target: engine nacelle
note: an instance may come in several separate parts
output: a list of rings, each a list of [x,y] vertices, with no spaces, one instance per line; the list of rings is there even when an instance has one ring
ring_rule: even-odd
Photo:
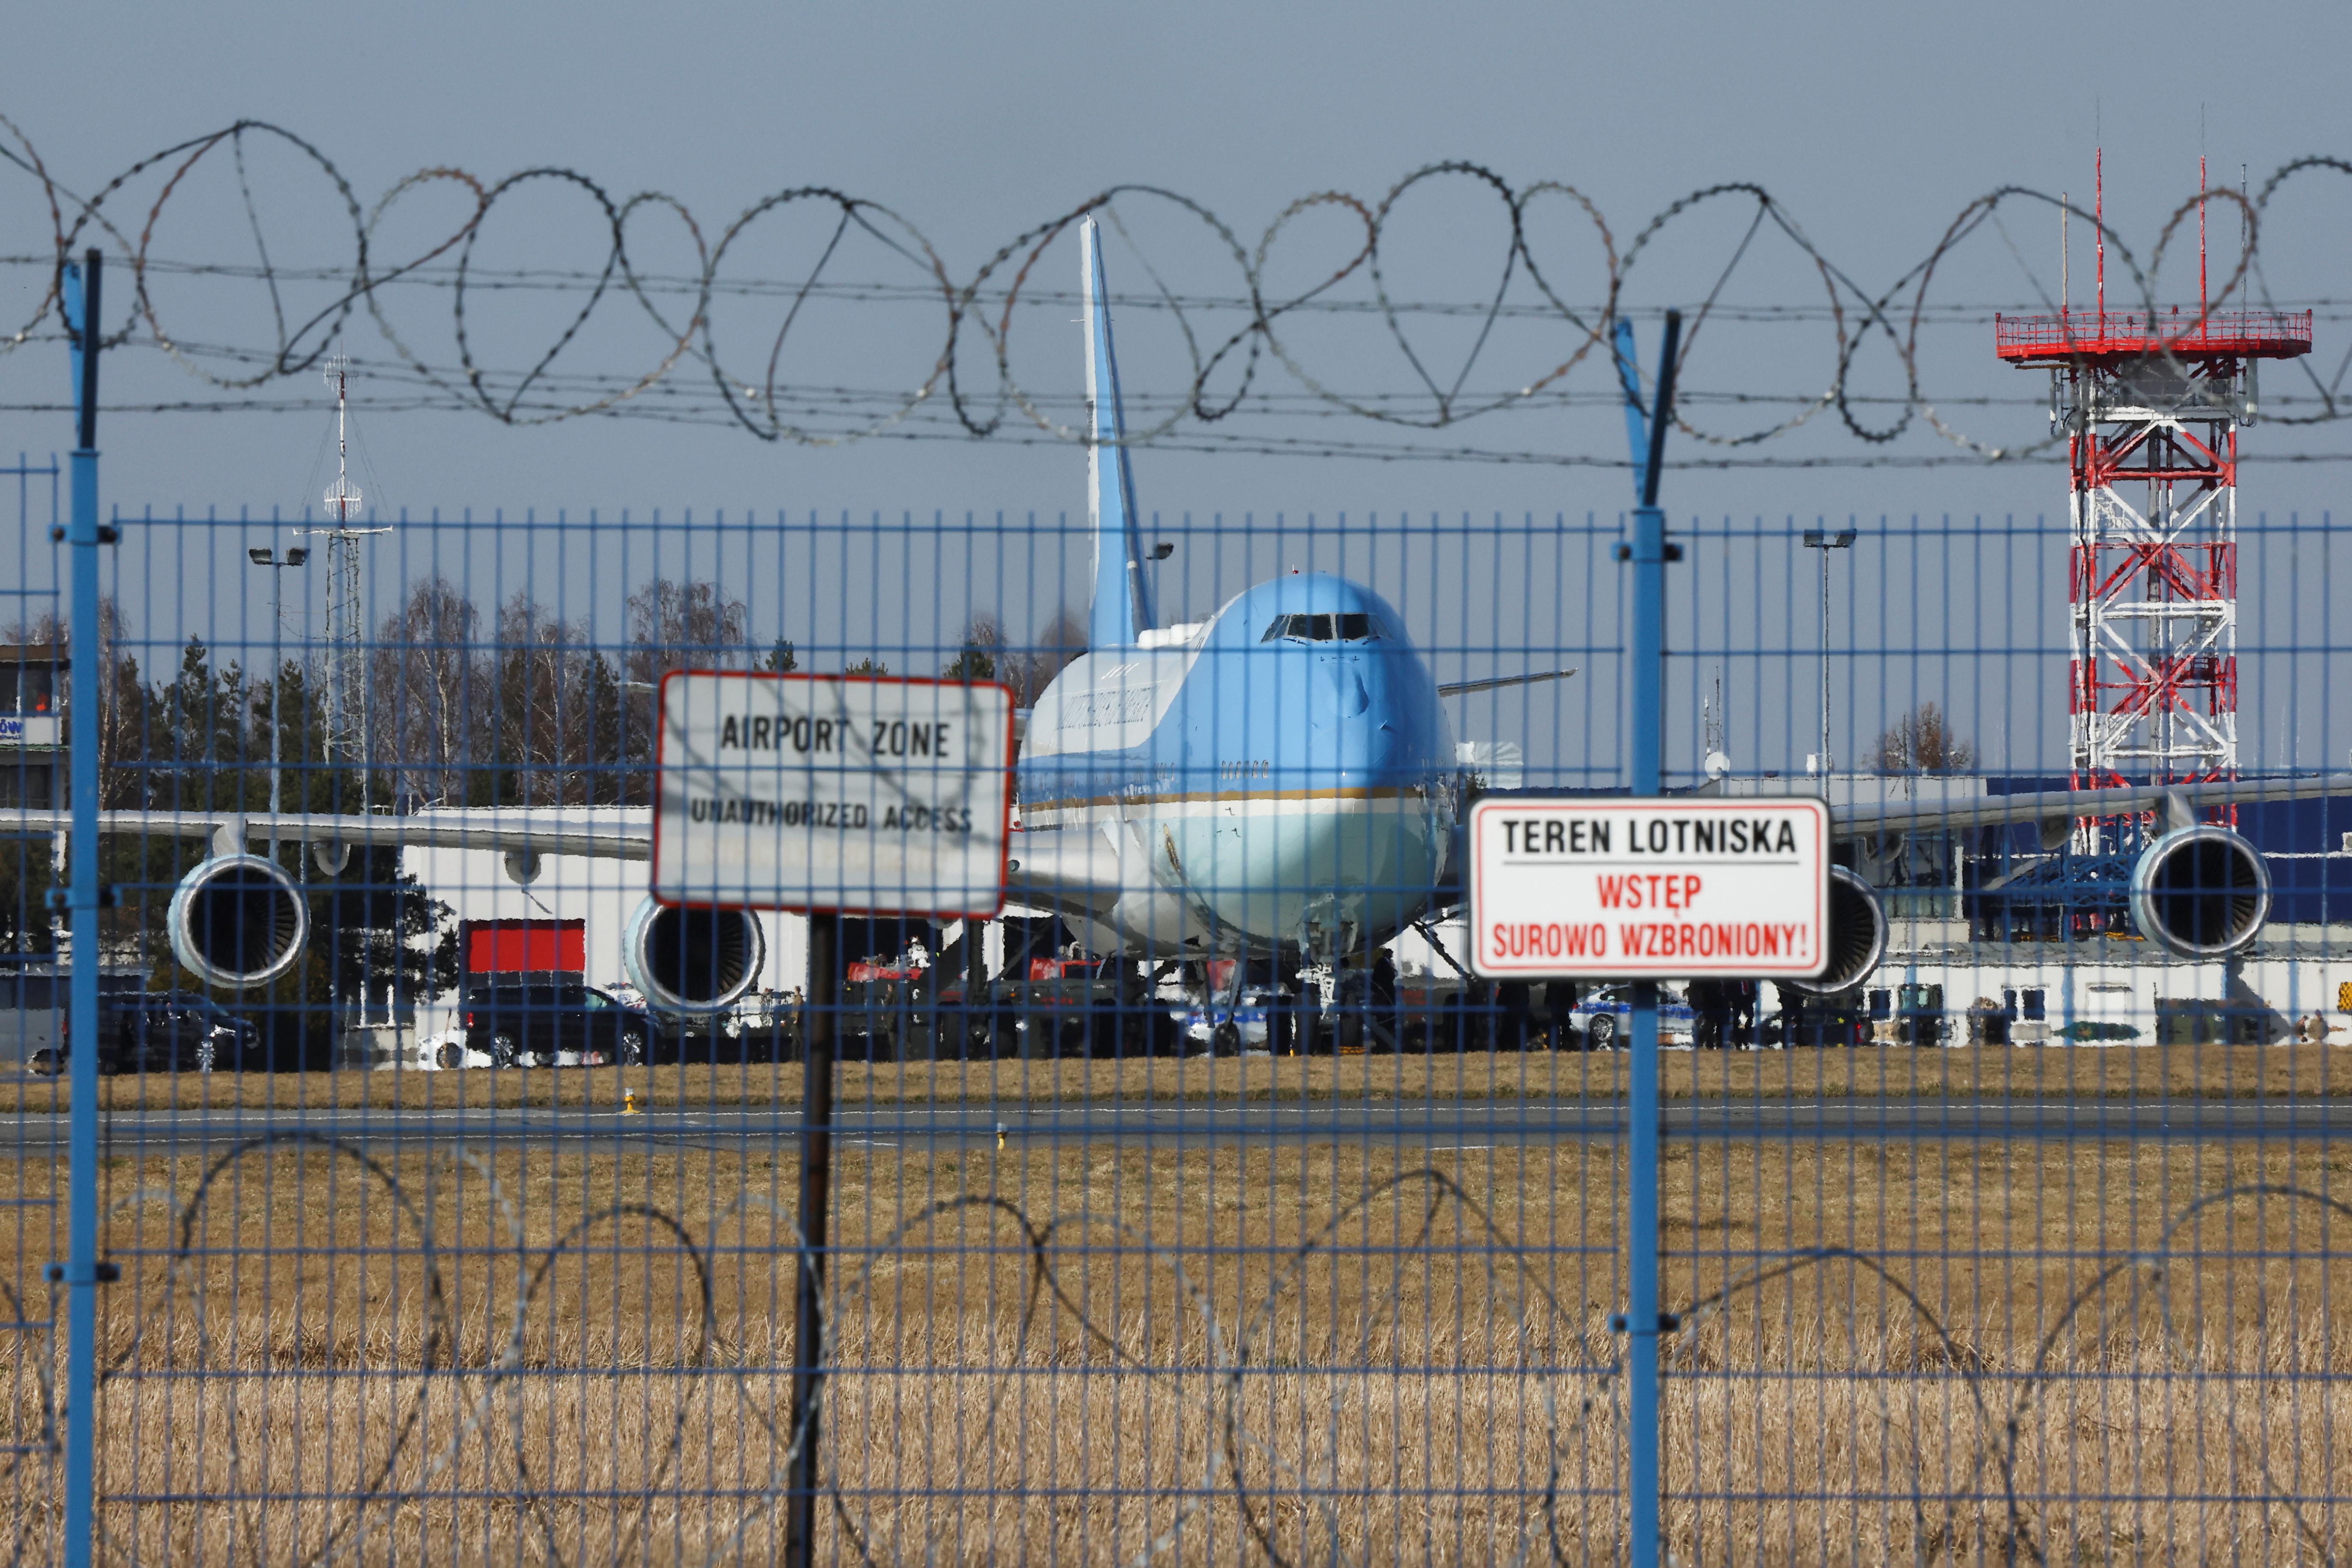
[[[170,945],[179,963],[210,986],[248,987],[266,984],[286,973],[299,961],[310,932],[307,901],[285,869],[267,858],[243,854],[208,858],[190,871],[174,890],[165,917]]]
[[[1830,963],[1820,976],[1792,983],[1810,994],[1834,995],[1860,984],[1874,971],[1883,957],[1888,938],[1888,925],[1880,899],[1867,882],[1843,867],[1832,867],[1830,874],[1830,897],[1827,941]]]
[[[634,911],[623,935],[623,962],[629,979],[652,1005],[671,1012],[712,1013],[729,1008],[752,987],[764,967],[765,945],[761,921],[751,911],[688,906],[664,906],[648,896]]]
[[[2130,910],[2140,934],[2182,958],[2206,960],[2225,957],[2250,945],[2267,920],[2273,892],[2269,873],[2260,855],[2247,840],[2223,826],[2203,824],[2169,831],[2152,844],[2135,865],[2129,886]]]

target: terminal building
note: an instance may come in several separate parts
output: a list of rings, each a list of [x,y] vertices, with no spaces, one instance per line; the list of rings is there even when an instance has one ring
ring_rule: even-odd
[[[68,662],[61,649],[49,644],[0,645],[0,806],[60,809],[66,802],[62,702]]]
[[[10,835],[0,849],[0,888],[5,888],[5,908],[0,908],[0,1067],[23,1063],[35,1052],[55,1045],[66,996],[57,956],[68,947],[64,923],[47,905],[46,894],[63,858],[50,835]],[[68,660],[61,647],[45,644],[0,644],[0,808],[62,809],[68,798],[63,715]],[[144,973],[104,975],[104,984],[144,986]]]

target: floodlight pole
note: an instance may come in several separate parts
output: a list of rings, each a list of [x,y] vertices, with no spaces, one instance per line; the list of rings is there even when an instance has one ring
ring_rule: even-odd
[[[1853,529],[1841,529],[1834,534],[1824,529],[1805,529],[1804,544],[1805,550],[1821,550],[1821,753],[1813,761],[1813,772],[1821,780],[1823,798],[1830,789],[1830,550],[1851,550],[1853,546]]]
[[[269,842],[270,859],[277,860],[280,847],[274,819],[282,813],[281,782],[283,662],[282,571],[301,566],[307,563],[307,548],[289,547],[281,560],[273,550],[256,547],[247,551],[252,563],[272,570],[273,636],[272,709],[270,728],[269,809],[273,821]]]
[[[1807,542],[1819,546],[1822,606],[1820,673],[1821,684],[1821,744],[1817,769],[1825,791],[1832,768],[1832,731],[1830,660],[1829,650],[1831,609],[1830,594],[1830,548],[1819,533],[1809,536]]]
[[[1820,668],[1821,689],[1821,744],[1815,770],[1826,795],[1831,767],[1830,578],[1830,551],[1852,547],[1858,534],[1855,530],[1848,529],[1832,532],[1822,530],[1808,530],[1802,536],[1803,547],[1820,550],[1822,605]]]
[[[1630,1560],[1634,1568],[1655,1568],[1662,1560],[1659,1337],[1665,1325],[1660,1304],[1658,985],[1643,980],[1631,985],[1628,1133],[1627,1265],[1628,1497]],[[1665,315],[1654,409],[1643,432],[1629,325],[1620,322],[1617,339],[1640,504],[1633,514],[1633,541],[1618,553],[1633,566],[1633,629],[1630,668],[1629,749],[1631,794],[1654,797],[1663,791],[1664,595],[1664,566],[1681,553],[1665,541],[1664,516],[1657,502],[1665,433],[1672,416],[1681,325],[1680,312],[1669,310]]]

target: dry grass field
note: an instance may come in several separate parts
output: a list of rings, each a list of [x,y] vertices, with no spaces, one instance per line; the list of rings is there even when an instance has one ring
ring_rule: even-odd
[[[2122,1047],[1898,1047],[1754,1052],[1665,1052],[1662,1057],[1662,1092],[1673,1100],[1868,1097],[1984,1099],[2305,1098],[2352,1094],[2352,1049],[2301,1043],[2276,1047],[2197,1045]],[[1538,1051],[1429,1056],[1109,1061],[1073,1059],[841,1064],[835,1096],[846,1107],[1116,1101],[1148,1103],[1352,1100],[1622,1099],[1628,1068],[1625,1055]],[[803,1069],[793,1064],[752,1063],[616,1068],[378,1072],[121,1075],[100,1079],[106,1110],[266,1108],[446,1110],[471,1107],[618,1107],[624,1084],[654,1107],[731,1106],[798,1108]],[[55,1079],[0,1080],[0,1111],[41,1112],[66,1109],[68,1089]]]
[[[1623,1199],[1619,1152],[1601,1144],[1411,1155],[1346,1146],[1208,1153],[1079,1144],[972,1154],[849,1149],[836,1167],[822,1562],[1610,1562],[1622,1557],[1616,1217]],[[1676,1147],[1667,1168],[1668,1298],[1685,1316],[1667,1342],[1669,1529],[1683,1561],[2330,1561],[2352,1547],[2352,1521],[2333,1500],[2352,1487],[2352,1356],[2343,1343],[2352,1149],[2315,1145],[2017,1144]],[[792,1163],[730,1153],[429,1155],[269,1152],[109,1163],[105,1246],[124,1277],[104,1289],[99,1439],[109,1562],[767,1561],[779,1545],[790,1340]],[[35,1319],[49,1316],[50,1170],[25,1164],[0,1275]],[[47,1466],[36,1456],[0,1481],[1,1530],[36,1546],[55,1521]],[[7,1340],[10,1443],[41,1443],[43,1341]]]

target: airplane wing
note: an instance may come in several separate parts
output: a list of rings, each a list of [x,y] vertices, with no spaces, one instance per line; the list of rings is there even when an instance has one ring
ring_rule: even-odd
[[[100,833],[209,839],[214,855],[242,854],[252,841],[271,839],[331,846],[390,845],[492,850],[518,856],[574,855],[635,860],[651,858],[651,814],[631,820],[567,818],[560,811],[467,814],[463,819],[420,816],[110,811],[99,814]],[[1124,874],[1128,858],[1104,830],[1069,830],[1013,833],[1006,893],[1013,902],[1079,912],[1098,911],[1150,880],[1148,869],[1137,865],[1134,878]],[[26,836],[71,830],[71,814],[51,810],[0,814],[0,822]]]
[[[1436,688],[1441,697],[1449,697],[1570,678],[1579,673],[1575,668],[1557,671],[1486,679],[1441,684]]]
[[[1051,831],[1015,831],[1012,837],[1005,895],[1010,903],[1071,913],[1096,914],[1116,903],[1128,889],[1118,847],[1101,830],[1066,829]]]
[[[1832,832],[1841,838],[2036,822],[2045,848],[2064,843],[2074,819],[2156,811],[2167,814],[2168,826],[2189,826],[2196,810],[2233,805],[2352,795],[2352,773],[2073,791],[2052,791],[1916,801],[1889,801],[1836,807]]]
[[[325,845],[394,845],[497,850],[511,854],[589,856],[626,859],[649,859],[652,846],[650,812],[640,820],[567,818],[559,812],[518,810],[500,814],[469,814],[462,818],[419,816],[110,811],[99,814],[99,830],[103,833],[212,839],[215,854],[242,854],[250,841],[272,839]],[[0,818],[24,835],[69,831],[74,825],[69,812],[21,811]]]

